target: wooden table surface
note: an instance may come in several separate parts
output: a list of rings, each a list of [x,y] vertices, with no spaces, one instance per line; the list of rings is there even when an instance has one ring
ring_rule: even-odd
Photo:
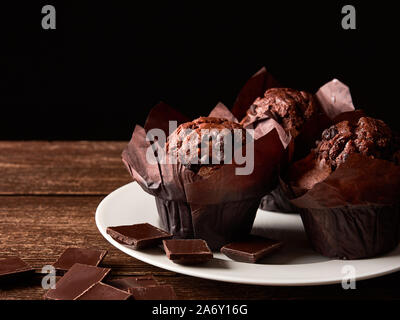
[[[178,274],[149,265],[133,258],[116,249],[107,242],[97,230],[94,219],[95,210],[100,201],[113,190],[131,181],[130,177],[121,162],[120,154],[127,142],[24,142],[0,141],[0,255],[18,255],[35,268],[38,272],[28,282],[0,285],[0,299],[42,299],[44,291],[41,287],[41,276],[39,272],[44,265],[53,263],[64,249],[70,246],[105,249],[109,252],[101,265],[112,268],[112,277],[137,276],[151,273],[162,283],[173,285],[180,299],[349,299],[376,298],[385,299],[400,298],[400,272],[371,280],[357,281],[357,290],[345,290],[339,285],[299,287],[282,287],[242,285],[205,280]]]

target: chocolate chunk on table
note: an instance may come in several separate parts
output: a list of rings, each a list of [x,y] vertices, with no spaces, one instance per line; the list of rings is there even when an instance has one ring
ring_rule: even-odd
[[[172,286],[170,285],[158,285],[156,286],[137,287],[131,288],[129,290],[135,300],[175,300],[177,299],[176,294]]]
[[[220,251],[227,256],[233,260],[241,262],[255,263],[260,259],[282,247],[283,243],[279,241],[274,240],[262,237],[256,236],[251,235],[244,239],[239,241],[228,244],[222,247]]]
[[[140,287],[153,286],[158,285],[158,284],[154,277],[150,275],[150,276],[131,277],[127,277],[118,279],[115,279],[107,281],[108,284],[119,289],[123,290],[128,291],[129,288]]]
[[[170,240],[163,240],[163,244],[164,248],[166,254],[169,259],[176,263],[183,264],[195,264],[207,262],[213,258],[213,255],[207,244],[204,240],[200,239],[172,239]]]
[[[168,239],[172,237],[172,235],[162,230],[147,223],[140,224],[128,225],[122,226],[108,227],[107,232],[112,238],[118,242],[127,246],[133,249],[140,249],[155,246],[160,243],[164,239]]]
[[[132,296],[130,293],[100,282],[98,282],[92,286],[75,300],[129,300]]]
[[[34,273],[34,269],[33,269],[25,262],[19,257],[14,256],[12,257],[0,257],[0,281],[6,281],[17,278],[21,278]]]
[[[109,273],[111,269],[105,268],[101,268],[93,266],[76,263],[70,268],[60,280],[56,284],[56,289],[51,289],[45,294],[44,298],[51,300],[75,300],[91,287],[95,284],[103,280],[108,273]]]
[[[53,265],[57,270],[63,272],[68,270],[76,263],[84,264],[87,265],[98,266],[108,252],[105,250],[101,250],[78,248],[67,248]]]

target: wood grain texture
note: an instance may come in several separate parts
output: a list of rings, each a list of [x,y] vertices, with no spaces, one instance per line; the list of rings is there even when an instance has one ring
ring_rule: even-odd
[[[41,287],[42,276],[39,272],[44,265],[53,263],[66,247],[101,248],[109,251],[101,265],[112,268],[111,277],[133,276],[153,274],[160,283],[173,285],[179,299],[369,299],[373,298],[388,299],[399,299],[400,272],[379,278],[357,282],[357,290],[343,290],[340,285],[298,287],[276,287],[243,285],[206,280],[177,274],[146,264],[123,253],[112,246],[101,236],[95,225],[94,216],[97,205],[107,193],[131,180],[120,161],[120,152],[126,143],[120,142],[0,142],[0,255],[18,255],[35,268],[37,272],[31,280],[0,285],[0,299],[42,299],[44,291]]]
[[[0,195],[25,195],[29,194],[36,195],[51,194],[58,195],[67,194],[90,195],[102,195],[107,194],[118,187],[132,181],[121,160],[121,153],[127,142],[87,142],[83,141],[67,142],[0,142],[0,172],[1,176],[0,183]]]

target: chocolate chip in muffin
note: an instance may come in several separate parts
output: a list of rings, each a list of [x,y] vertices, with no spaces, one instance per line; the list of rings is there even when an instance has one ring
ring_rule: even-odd
[[[322,134],[322,138],[326,140],[328,140],[334,138],[338,133],[338,132],[335,126],[333,126],[329,128],[324,130]]]

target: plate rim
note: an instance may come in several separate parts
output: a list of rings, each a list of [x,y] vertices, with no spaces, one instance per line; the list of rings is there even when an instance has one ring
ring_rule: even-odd
[[[286,279],[263,279],[245,278],[236,276],[232,278],[227,275],[200,272],[196,269],[203,270],[205,267],[187,266],[180,265],[172,262],[166,258],[167,263],[161,263],[146,257],[145,253],[131,249],[117,242],[108,235],[100,220],[105,204],[125,189],[130,188],[134,183],[140,188],[137,182],[133,181],[116,189],[103,198],[96,208],[95,217],[95,222],[98,229],[101,234],[108,242],[119,250],[132,257],[153,266],[166,270],[182,274],[199,278],[217,281],[251,285],[272,286],[311,286],[337,284],[342,283],[342,279],[335,278],[317,279],[309,279],[305,281],[296,280],[292,278]],[[385,258],[390,258],[393,254],[400,250],[400,244],[398,247],[387,254],[376,258],[355,260],[333,260],[304,264],[278,265],[280,264],[269,265],[267,267],[277,268],[281,267],[297,269],[302,268],[307,265],[325,265],[329,264],[346,265],[352,263],[356,264],[361,261],[365,261],[378,260]],[[355,276],[355,281],[365,280],[382,276],[393,273],[400,270],[400,255],[398,265],[391,268],[384,268],[380,271]],[[249,264],[245,263],[249,269],[263,267],[268,265],[255,264]],[[233,264],[244,264],[240,262],[218,259],[212,259],[224,261],[224,263]]]

